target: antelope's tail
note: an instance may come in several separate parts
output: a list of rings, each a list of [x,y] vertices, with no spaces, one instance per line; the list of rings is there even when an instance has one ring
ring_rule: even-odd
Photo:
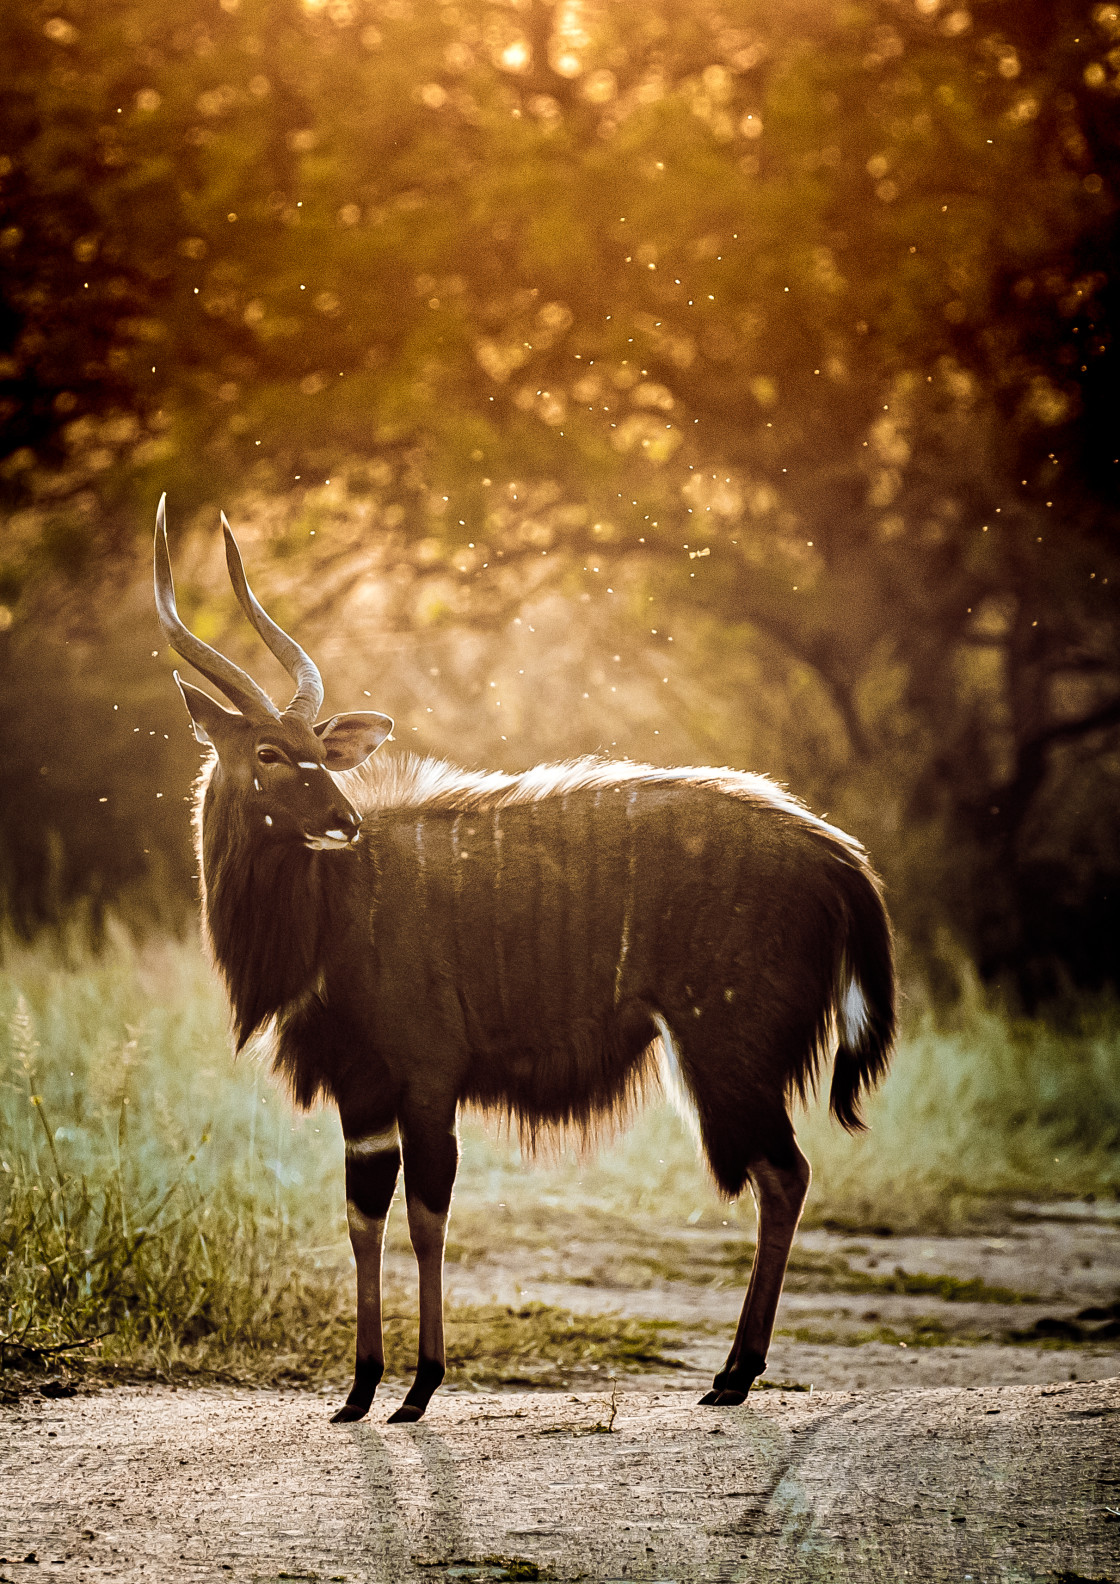
[[[848,916],[848,929],[836,990],[836,1015],[839,1039],[830,1093],[830,1111],[848,1132],[862,1131],[865,1126],[859,1111],[860,1096],[880,1082],[888,1068],[894,1043],[896,1022],[894,954],[891,928],[878,879],[865,862],[844,864],[842,883]]]

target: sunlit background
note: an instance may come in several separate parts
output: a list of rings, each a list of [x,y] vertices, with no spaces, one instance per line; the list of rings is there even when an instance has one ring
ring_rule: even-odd
[[[193,756],[149,608],[144,563],[157,493],[167,487],[184,605],[198,630],[277,680],[246,646],[221,569],[216,508],[230,511],[262,591],[324,661],[335,706],[371,699],[398,718],[400,745],[505,766],[595,749],[664,761],[725,761],[775,773],[870,843],[911,945],[930,960],[943,933],[1030,998],[1114,977],[1117,939],[1120,674],[1116,620],[1115,189],[1120,11],[1111,4],[766,3],[453,4],[397,0],[205,0],[172,13],[154,0],[4,7],[2,408],[4,519],[0,544],[3,884],[21,927],[88,897],[162,909],[191,900],[182,796]]]
[[[217,511],[229,513],[258,593],[323,665],[330,708],[374,707],[396,717],[394,751],[504,768],[585,752],[765,770],[865,841],[884,876],[900,939],[911,1044],[880,1118],[911,1150],[915,1205],[1036,1182],[1044,1166],[1068,1191],[1117,1182],[1116,1037],[1108,1008],[1120,964],[1120,381],[1116,347],[1120,6],[1071,0],[570,0],[40,0],[7,0],[0,14],[0,901],[7,921],[10,1137],[43,1165],[40,1123],[24,1123],[38,1062],[58,1069],[52,1147],[80,1149],[85,1072],[137,1039],[135,1073],[186,1072],[199,1042],[225,1063],[216,993],[186,946],[197,912],[185,799],[198,761],[151,606],[150,559],[155,503],[164,488],[183,616],[279,695],[288,684],[241,621],[224,573]],[[897,1199],[899,1154],[839,1155],[817,1202],[858,1217]],[[262,1103],[243,1069],[235,1102],[187,1085],[192,1107],[144,1136],[194,1149],[217,1109]],[[657,1133],[646,1138],[684,1213],[716,1202]],[[285,1226],[284,1163],[252,1141],[254,1160]],[[1044,1011],[1073,1051],[999,1020]],[[101,944],[81,989],[73,962]],[[153,1034],[153,1007],[180,1022]]]

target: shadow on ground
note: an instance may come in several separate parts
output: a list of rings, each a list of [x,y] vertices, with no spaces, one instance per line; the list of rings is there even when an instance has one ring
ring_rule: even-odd
[[[700,1410],[691,1394],[442,1394],[420,1426],[385,1428],[395,1392],[362,1425],[331,1427],[321,1394],[129,1388],[51,1401],[23,1399],[0,1422],[0,1577],[66,1580],[336,1580],[413,1584],[453,1578],[660,1581],[915,1581],[1113,1579],[1120,1575],[1120,1381],[1058,1385],[852,1393],[757,1393],[739,1410]]]

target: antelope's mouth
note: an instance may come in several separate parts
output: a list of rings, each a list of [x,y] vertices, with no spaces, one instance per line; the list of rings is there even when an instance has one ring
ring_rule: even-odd
[[[360,826],[349,831],[338,828],[331,829],[319,835],[305,834],[305,845],[314,850],[337,850],[353,846],[358,842],[360,835]]]

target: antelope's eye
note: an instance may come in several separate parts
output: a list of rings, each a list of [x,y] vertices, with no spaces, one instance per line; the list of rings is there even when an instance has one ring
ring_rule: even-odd
[[[258,760],[262,763],[267,764],[282,763],[282,755],[274,748],[267,746],[262,746],[257,751]]]

